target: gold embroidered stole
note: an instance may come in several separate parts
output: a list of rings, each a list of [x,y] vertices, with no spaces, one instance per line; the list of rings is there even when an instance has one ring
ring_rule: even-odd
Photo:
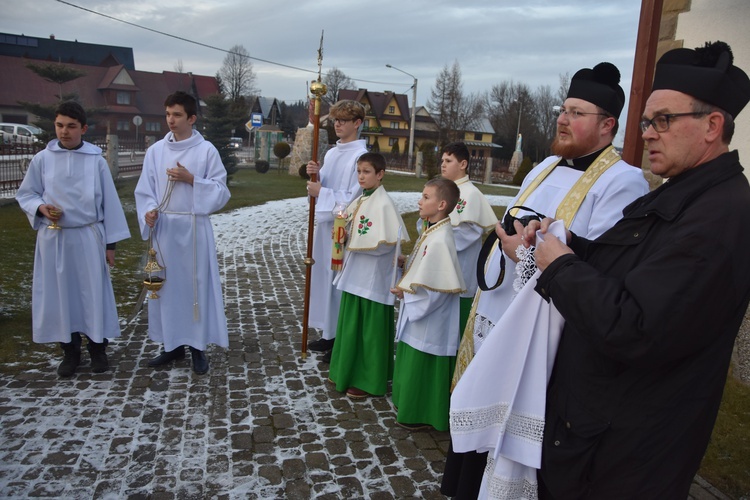
[[[594,161],[574,184],[557,207],[555,218],[564,221],[566,229],[568,229],[590,189],[601,176],[605,172],[622,158],[611,144]],[[456,358],[456,364],[451,386],[451,392],[475,355],[473,337],[476,311],[482,290],[478,290],[474,298],[467,322]],[[527,187],[517,200],[514,205],[523,205],[525,201],[543,181],[558,165],[561,159],[559,159],[545,168]],[[493,247],[487,262],[489,262],[492,254],[499,246],[499,239]],[[516,209],[510,213],[515,216],[520,209]]]

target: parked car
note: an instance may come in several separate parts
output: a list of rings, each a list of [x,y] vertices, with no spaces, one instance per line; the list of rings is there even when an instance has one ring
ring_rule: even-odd
[[[28,124],[0,123],[0,133],[2,136],[2,143],[15,145],[18,144],[25,144],[29,145],[40,142],[36,135],[43,133],[41,129],[33,125]]]
[[[230,137],[229,142],[227,146],[230,149],[241,149],[243,146],[243,139],[239,137]]]

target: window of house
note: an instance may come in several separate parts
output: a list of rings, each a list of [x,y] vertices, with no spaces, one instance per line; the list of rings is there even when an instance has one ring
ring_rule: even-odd
[[[130,129],[130,121],[126,120],[119,120],[117,123],[117,130],[120,131],[129,131]]]
[[[388,143],[391,147],[398,142],[398,138],[389,138],[389,142]]]
[[[116,96],[117,100],[117,104],[122,105],[129,105],[131,102],[130,97],[130,93],[128,92],[122,91],[118,91]]]
[[[399,127],[399,123],[395,121],[391,121],[390,124],[390,128],[394,129],[398,129]]]
[[[395,112],[395,106],[389,106],[389,114],[394,114]]]
[[[474,133],[474,140],[477,141],[482,141],[482,134],[480,133]]]
[[[161,129],[161,122],[147,122],[146,125],[146,131],[149,132],[159,132]]]

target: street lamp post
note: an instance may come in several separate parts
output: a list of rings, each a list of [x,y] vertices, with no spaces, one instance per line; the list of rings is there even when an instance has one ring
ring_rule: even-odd
[[[518,123],[517,128],[516,141],[518,141],[518,137],[520,133],[520,125],[522,113],[522,107],[523,103],[519,98],[517,101],[519,104]]]
[[[385,66],[405,74],[413,78],[413,86],[412,84],[413,93],[411,111],[410,136],[409,137],[408,166],[409,170],[413,169],[414,163],[413,164],[414,143],[415,121],[416,111],[416,107],[417,85],[418,81],[415,76],[389,64]]]

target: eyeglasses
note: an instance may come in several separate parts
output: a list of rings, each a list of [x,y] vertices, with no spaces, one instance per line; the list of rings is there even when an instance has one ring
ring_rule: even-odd
[[[643,118],[640,122],[640,128],[644,134],[650,126],[653,126],[656,132],[661,133],[668,131],[670,126],[670,121],[675,118],[685,116],[690,116],[697,117],[705,115],[707,114],[704,112],[690,112],[684,113],[663,114],[657,115],[650,119]]]
[[[572,120],[578,119],[580,117],[588,115],[594,115],[610,117],[610,115],[606,113],[588,112],[583,112],[576,109],[569,110],[561,106],[553,106],[553,113],[559,116],[566,115]]]
[[[348,119],[341,119],[337,118],[333,120],[334,124],[338,125],[342,125],[352,121],[354,120]]]

